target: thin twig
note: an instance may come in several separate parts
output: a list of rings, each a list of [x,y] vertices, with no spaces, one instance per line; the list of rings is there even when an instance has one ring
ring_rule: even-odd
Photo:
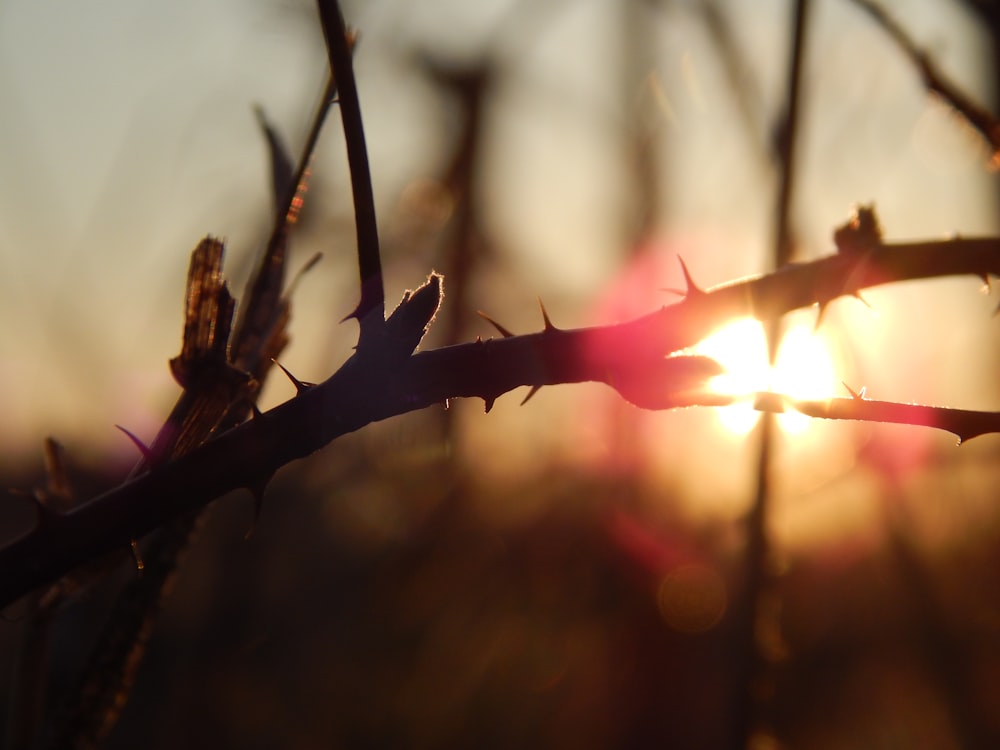
[[[359,346],[364,345],[380,331],[384,323],[385,305],[379,241],[373,191],[362,119],[352,60],[353,36],[349,35],[337,0],[318,0],[318,8],[332,72],[337,84],[349,165],[355,216],[361,289],[361,299],[352,316],[358,319],[360,327]]]

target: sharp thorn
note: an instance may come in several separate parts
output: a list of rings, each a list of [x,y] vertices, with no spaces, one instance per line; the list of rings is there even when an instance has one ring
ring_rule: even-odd
[[[489,323],[505,338],[509,338],[515,335],[485,313],[481,311],[477,311],[478,315]]]
[[[360,322],[361,317],[360,310],[360,303],[358,307],[357,307],[340,320],[339,323],[344,323],[352,319],[358,320]]]
[[[867,387],[863,387],[857,392],[850,387],[847,383],[842,381],[842,384],[849,393],[853,399],[858,400],[865,400],[866,388]]]
[[[705,293],[694,281],[682,257],[678,255],[678,260],[680,264],[685,281],[686,289],[683,293],[685,298],[689,298],[699,296]]]
[[[552,332],[558,330],[552,323],[542,300],[539,297],[538,301],[543,318],[544,328],[544,332]]]
[[[829,300],[824,301],[820,301],[818,304],[818,311],[816,320],[814,326],[814,332],[818,331],[822,323],[827,307],[829,304]]]
[[[484,397],[484,401],[485,413],[489,413],[493,407],[495,402],[495,397]]]
[[[120,425],[116,425],[114,426],[127,436],[138,449],[146,461],[152,462],[154,457],[151,448],[147,445],[133,433],[126,428]]]
[[[520,403],[521,406],[525,405],[540,389],[543,386],[537,385],[533,385],[527,394],[524,398]]]
[[[860,292],[854,291],[852,295],[869,309],[873,309],[870,303],[861,296]]]
[[[270,476],[265,478],[246,488],[251,493],[254,506],[254,513],[251,525],[244,536],[244,540],[249,540],[254,533],[262,511],[265,491],[266,487],[270,480]]]
[[[272,358],[272,363],[279,367],[286,376],[292,383],[296,389],[297,395],[315,386],[314,383],[299,380],[286,368],[279,362],[275,359]]]

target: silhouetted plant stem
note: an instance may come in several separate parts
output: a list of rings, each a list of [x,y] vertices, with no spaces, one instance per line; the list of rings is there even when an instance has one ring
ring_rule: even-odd
[[[195,252],[188,280],[189,297],[182,354],[172,361],[172,368],[185,389],[150,449],[151,455],[166,459],[183,455],[204,442],[217,428],[228,429],[244,420],[273,363],[287,344],[289,304],[284,291],[288,233],[298,216],[307,185],[308,165],[336,89],[330,75],[297,164],[293,166],[277,133],[268,125],[260,108],[257,113],[268,140],[273,177],[275,216],[273,229],[244,296],[240,318],[230,338],[228,324],[216,326],[214,307],[228,297],[221,271],[222,244],[206,240]],[[60,710],[52,746],[99,747],[115,726],[129,695],[156,619],[179,568],[180,561],[201,525],[201,516],[195,511],[159,528],[145,540],[142,548],[143,570],[120,591],[85,666],[79,686]],[[206,367],[200,360],[213,351],[219,366]],[[149,467],[145,458],[136,465],[133,476],[146,471]],[[234,398],[236,385],[244,397]]]
[[[359,101],[351,57],[353,36],[349,36],[338,2],[334,0],[319,0],[318,7],[331,69],[337,85],[351,180],[357,238],[361,299],[352,316],[357,318],[361,327],[360,344],[376,335],[384,323],[385,312],[383,279],[373,189]]]

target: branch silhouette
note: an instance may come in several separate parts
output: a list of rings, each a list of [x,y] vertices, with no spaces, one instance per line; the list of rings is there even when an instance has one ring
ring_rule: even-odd
[[[65,513],[38,504],[38,522],[31,531],[0,551],[0,605],[7,606],[34,589],[54,581],[85,562],[128,546],[130,541],[233,490],[262,488],[280,467],[370,423],[461,397],[482,397],[488,410],[499,396],[521,386],[537,387],[578,382],[604,382],[638,407],[657,409],[726,404],[733,398],[709,392],[704,384],[722,369],[713,359],[676,354],[699,341],[727,320],[748,315],[767,320],[815,303],[822,308],[838,297],[855,295],[867,288],[904,281],[966,274],[982,277],[1000,274],[1000,238],[958,239],[933,242],[878,245],[860,255],[841,253],[806,263],[789,265],[773,273],[702,291],[691,281],[682,301],[623,324],[560,330],[549,323],[536,334],[510,335],[414,353],[443,297],[442,278],[434,273],[417,291],[407,294],[377,335],[365,340],[339,370],[322,383],[301,388],[292,399],[224,433],[201,446]],[[798,402],[799,409],[825,418],[858,419],[944,427],[966,439],[1000,429],[1000,416],[928,406],[893,405],[858,398],[821,408],[817,402]]]

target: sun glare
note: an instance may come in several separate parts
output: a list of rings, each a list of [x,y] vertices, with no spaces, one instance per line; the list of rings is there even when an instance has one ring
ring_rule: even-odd
[[[725,368],[726,373],[712,380],[711,388],[716,392],[749,397],[756,392],[769,390],[797,398],[820,398],[831,395],[836,387],[834,359],[826,339],[806,324],[795,324],[786,331],[778,351],[774,368],[768,365],[766,337],[761,323],[753,318],[745,318],[733,322],[718,330],[695,347],[696,352],[713,358]],[[717,409],[718,417],[725,428],[736,434],[747,434],[760,417],[747,398],[733,405]],[[810,418],[790,410],[777,418],[781,427],[785,432],[798,433],[808,426]]]

